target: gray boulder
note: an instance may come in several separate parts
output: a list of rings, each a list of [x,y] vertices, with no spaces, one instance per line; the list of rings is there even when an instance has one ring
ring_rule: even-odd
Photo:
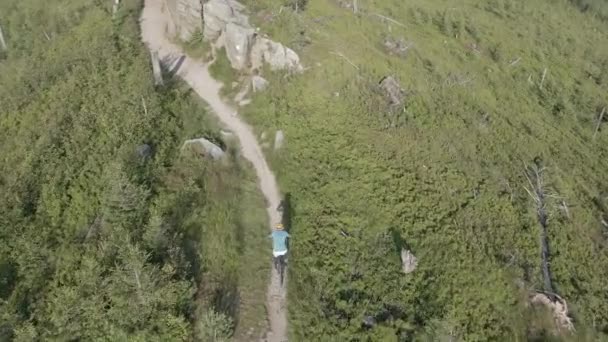
[[[379,85],[382,90],[387,98],[390,105],[394,106],[398,106],[402,104],[405,96],[405,92],[397,81],[393,76],[385,76],[379,83]]]
[[[220,147],[208,140],[204,138],[199,138],[197,139],[193,139],[185,141],[183,147],[184,148],[187,146],[193,145],[196,147],[202,148],[202,152],[210,156],[215,160],[220,159],[226,154]]]
[[[262,91],[266,89],[268,85],[268,81],[262,77],[257,75],[254,75],[251,80],[252,88],[254,92]]]
[[[136,151],[137,156],[141,158],[142,159],[146,159],[152,156],[153,152],[153,150],[151,146],[147,144],[142,144],[137,147],[135,153]]]
[[[263,37],[256,37],[255,42],[251,50],[251,64],[253,69],[259,69],[263,64],[265,62],[269,64],[272,70],[289,70],[299,72],[303,70],[303,69],[300,63],[299,56],[291,49],[286,47],[279,43]]]
[[[275,135],[274,149],[276,150],[280,149],[283,145],[284,141],[284,134],[282,130],[278,130]]]
[[[412,272],[416,269],[418,262],[416,257],[408,250],[404,248],[403,247],[401,251],[402,271],[406,274],[408,274]]]
[[[406,57],[410,49],[414,44],[410,42],[406,42],[403,38],[396,39],[391,37],[387,37],[384,41],[384,46],[387,51],[391,54],[396,55],[402,57]]]
[[[252,28],[244,27],[234,23],[228,23],[226,26],[224,41],[227,56],[233,68],[239,70],[243,70],[248,66],[251,43],[253,39],[254,31]]]

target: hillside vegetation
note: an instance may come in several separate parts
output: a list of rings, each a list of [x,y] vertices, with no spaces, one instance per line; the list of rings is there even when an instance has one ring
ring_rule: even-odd
[[[246,107],[245,115],[261,131],[285,130],[287,148],[270,156],[283,191],[290,194],[292,211],[289,301],[291,336],[294,341],[466,341],[547,339],[608,340],[608,196],[608,116],[598,125],[598,118],[608,103],[608,4],[604,1],[535,0],[527,1],[497,0],[488,1],[330,0],[286,1],[251,0],[246,2],[262,32],[296,49],[307,69],[303,74],[290,76],[264,71],[272,86]],[[526,170],[536,162],[545,166],[551,279],[555,290],[568,302],[577,332],[557,332],[549,312],[527,305],[531,290],[542,290],[540,232],[535,203],[527,192]],[[404,90],[403,103],[391,106],[377,83],[392,74]],[[418,258],[418,267],[411,275],[401,273],[400,249],[409,248]],[[357,1],[357,14],[351,7]]]
[[[12,0],[0,2],[0,21],[9,49],[0,56],[0,278],[0,341],[147,341],[224,340],[234,334],[264,332],[264,304],[268,256],[258,247],[267,242],[263,198],[257,193],[254,175],[239,159],[229,143],[229,157],[215,163],[180,147],[185,139],[205,136],[221,144],[215,124],[207,119],[204,107],[176,82],[154,89],[148,50],[140,43],[138,27],[140,1],[123,1],[119,12],[112,19],[110,2],[71,0]]]

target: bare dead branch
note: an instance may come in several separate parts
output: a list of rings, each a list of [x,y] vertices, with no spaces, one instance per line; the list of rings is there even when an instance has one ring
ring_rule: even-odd
[[[339,52],[329,52],[332,54],[342,58],[348,62],[351,65],[358,70],[359,70],[359,67],[356,65],[349,59],[341,53]]]
[[[0,48],[5,51],[7,50],[7,46],[4,37],[3,32],[1,26],[0,28]]]
[[[568,219],[571,219],[570,212],[569,213],[569,208],[566,202],[562,199],[560,208],[563,210],[565,214]]]
[[[120,0],[114,0],[113,9],[112,7],[112,12],[113,16],[115,15],[118,10],[118,8],[120,4]]]
[[[543,73],[539,87],[541,89],[542,89],[545,79],[547,71],[547,68],[545,68],[543,72]]]
[[[402,27],[406,27],[406,25],[391,18],[377,13],[373,13],[373,15],[378,17],[382,19],[393,23],[397,25]]]
[[[151,59],[153,68],[153,72],[156,86],[157,85],[163,85],[163,81],[162,74],[158,52],[157,53],[156,51],[151,53]]]
[[[599,117],[598,118],[597,124],[593,135],[593,139],[595,139],[597,133],[603,120],[604,115],[606,111],[606,107],[604,107]]]
[[[519,63],[521,61],[521,57],[519,57],[513,61],[508,65],[511,67],[512,67]]]
[[[142,103],[142,107],[143,105],[144,112],[147,118],[148,114],[146,102],[143,96],[141,97]]]

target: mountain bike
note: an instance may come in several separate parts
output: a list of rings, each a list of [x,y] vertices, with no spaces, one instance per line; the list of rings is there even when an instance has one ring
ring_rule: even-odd
[[[274,266],[278,273],[279,273],[281,286],[283,285],[285,269],[286,267],[286,255],[280,255],[282,256],[274,257],[273,263],[274,261]]]

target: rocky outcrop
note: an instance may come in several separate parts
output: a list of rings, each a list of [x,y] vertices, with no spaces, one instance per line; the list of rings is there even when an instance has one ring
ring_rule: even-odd
[[[202,17],[204,25],[203,34],[206,40],[214,42],[218,40],[225,31],[228,23],[232,23],[245,28],[250,27],[250,26],[247,16],[242,13],[245,9],[243,5],[236,1],[232,0],[213,0],[206,2],[203,6]]]
[[[249,54],[251,50],[251,46],[254,39],[254,29],[246,27],[230,22],[226,25],[224,34],[225,40],[225,47],[227,56],[233,68],[239,70],[243,70],[247,68],[249,63]]]
[[[225,47],[227,56],[231,63],[232,67],[238,70],[244,70],[249,69],[260,70],[264,63],[268,63],[272,70],[279,70],[302,71],[302,67],[298,55],[292,50],[259,34],[250,24],[247,17],[244,13],[245,7],[235,0],[210,0],[204,4],[202,9],[204,26],[203,33],[204,39],[214,44],[216,48]]]
[[[202,30],[202,7],[201,0],[168,0],[166,3],[174,22],[173,33],[180,39],[184,41],[190,40],[195,32]]]

